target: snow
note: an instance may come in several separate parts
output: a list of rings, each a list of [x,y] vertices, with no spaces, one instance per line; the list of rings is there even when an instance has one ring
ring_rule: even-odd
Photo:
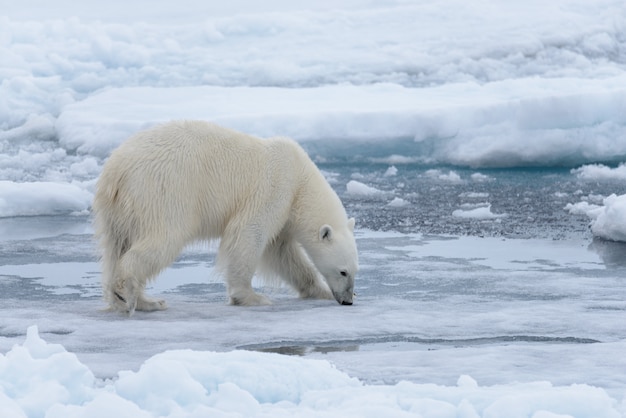
[[[575,215],[586,215],[593,219],[598,219],[596,218],[600,215],[598,214],[604,210],[603,206],[592,204],[586,201],[582,201],[574,204],[568,203],[564,209]]]
[[[580,179],[592,181],[621,180],[626,180],[626,164],[620,163],[617,167],[613,168],[602,164],[594,164],[584,165],[581,167],[571,170],[572,174],[574,174]]]
[[[356,417],[403,416],[471,417],[480,416],[535,416],[621,417],[615,401],[600,389],[580,384],[558,387],[545,382],[482,386],[468,375],[460,376],[455,386],[419,384],[404,381],[393,385],[376,385],[366,384],[339,371],[327,361],[284,356],[278,354],[235,351],[225,353],[185,350],[174,350],[161,353],[146,360],[138,371],[121,371],[115,380],[99,381],[87,367],[60,345],[48,343],[39,337],[37,326],[30,326],[24,343],[17,344],[5,355],[0,355],[0,407],[6,417],[108,417],[112,414],[123,417],[227,416],[232,417],[273,416],[352,416]]]
[[[393,207],[397,208],[404,207],[411,204],[410,203],[410,202],[398,197],[394,197],[387,205],[389,207]]]
[[[241,0],[221,6],[186,0],[181,8],[115,1],[107,9],[63,2],[53,9],[40,0],[30,0],[3,6],[0,28],[0,51],[5,58],[0,73],[0,179],[17,183],[1,186],[13,188],[26,182],[47,182],[51,193],[68,194],[62,183],[75,185],[73,202],[83,201],[99,171],[110,151],[138,129],[175,118],[203,118],[264,137],[282,135],[305,141],[373,142],[394,144],[399,139],[409,139],[413,145],[402,154],[372,155],[368,158],[393,164],[438,163],[477,167],[499,167],[594,164],[600,161],[618,163],[626,159],[626,74],[620,57],[624,56],[626,22],[623,1],[554,1],[548,6],[537,0],[512,5],[489,0],[474,8],[459,0],[442,3],[434,0],[417,3],[376,0],[365,5],[349,0],[304,6],[280,0],[266,1],[263,7]],[[36,196],[28,206],[22,196],[20,206],[4,209],[5,216],[77,211],[79,205],[63,201],[56,206],[39,205]],[[471,180],[479,182],[488,179],[477,173]]]
[[[93,195],[81,187],[73,184],[48,182],[37,182],[19,183],[8,181],[0,181],[0,217],[47,215],[58,213],[74,213],[87,212],[91,205]]]
[[[489,197],[489,193],[482,192],[464,192],[459,195],[459,197],[469,199],[484,199]]]
[[[397,175],[398,169],[394,166],[392,165],[385,171],[384,176],[387,177],[393,176]]]
[[[475,173],[474,173],[470,176],[472,181],[478,182],[482,182],[492,180],[492,178],[487,175],[477,172]]]
[[[462,182],[460,175],[456,172],[451,170],[447,173],[443,173],[440,169],[430,169],[425,172],[425,176],[436,179],[446,182],[454,183],[458,183]]]
[[[626,242],[626,195],[617,196],[613,194],[603,199],[603,205],[594,205],[584,201],[573,204],[567,204],[565,207],[570,213],[578,215],[587,215],[591,220],[591,229],[594,235],[601,238],[614,241],[621,241]]]
[[[480,1],[321,0],[314,2],[233,0],[228,2],[69,1],[24,0],[4,3],[0,15],[0,405],[2,417],[362,416],[489,417],[626,417],[624,369],[624,243],[626,239],[626,6],[622,0]],[[216,249],[191,248],[149,288],[169,301],[170,310],[127,320],[99,310],[100,286],[89,215],[95,182],[110,151],[138,130],[175,118],[203,118],[262,137],[291,136],[325,169],[324,174],[346,204],[348,211],[367,214],[356,221],[361,267],[357,285],[357,303],[347,311],[320,301],[300,301],[283,289],[269,290],[274,306],[241,310],[225,305],[224,286],[212,269]],[[544,227],[551,238],[507,239],[505,231],[535,232]],[[420,235],[434,225],[454,235]],[[301,353],[297,358],[263,351]]]
[[[590,226],[594,235],[604,239],[616,241],[626,241],[626,195],[620,195],[612,194],[606,197],[600,196],[587,196],[580,202],[567,204],[564,209],[575,215],[587,215],[591,220]],[[623,182],[626,178],[626,166],[622,163],[615,167],[610,167],[603,164],[594,164],[584,165],[570,171],[580,179],[592,182]],[[590,200],[599,200],[602,205],[587,202]]]
[[[626,90],[615,94],[617,86],[626,85],[626,76],[617,80],[602,80],[603,86],[585,86],[586,80],[553,81],[519,80],[500,81],[483,85],[472,83],[454,83],[441,86],[417,88],[385,83],[360,86],[343,84],[302,88],[264,87],[225,87],[209,86],[170,88],[140,87],[110,89],[65,107],[56,125],[60,141],[65,148],[99,156],[105,155],[133,132],[150,124],[181,117],[208,119],[261,136],[288,135],[302,142],[330,138],[357,141],[411,138],[418,144],[428,145],[432,150],[418,157],[425,160],[472,166],[496,166],[545,165],[614,159],[626,155],[624,122]],[[570,91],[575,87],[595,92],[599,89],[608,91],[599,97],[554,98],[563,91]],[[545,114],[554,107],[561,108],[553,115]],[[569,153],[563,153],[563,143],[568,143]],[[128,96],[132,97],[133,108],[128,108]],[[526,98],[532,93],[547,96]],[[596,114],[605,108],[610,114]]]
[[[599,212],[597,216],[593,221],[591,225],[591,229],[596,236],[606,239],[617,241],[626,241],[626,195],[617,196],[613,194],[605,198],[603,210]]]

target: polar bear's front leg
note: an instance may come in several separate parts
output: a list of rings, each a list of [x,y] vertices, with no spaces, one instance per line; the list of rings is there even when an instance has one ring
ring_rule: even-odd
[[[230,274],[227,277],[227,282],[229,301],[231,305],[251,306],[270,305],[271,301],[266,297],[255,292],[252,287],[251,283],[253,274],[248,277],[244,277]]]
[[[321,281],[317,272],[298,243],[286,236],[279,236],[276,240],[267,247],[263,256],[263,267],[270,273],[278,274],[282,279],[296,290],[301,298],[328,299],[335,299],[327,285]]]
[[[253,228],[241,232],[231,231],[227,227],[227,231],[222,239],[218,254],[218,264],[226,276],[226,280],[230,304],[235,305],[249,306],[270,305],[271,301],[266,297],[255,292],[252,287],[252,280],[264,246],[264,241],[260,233]]]

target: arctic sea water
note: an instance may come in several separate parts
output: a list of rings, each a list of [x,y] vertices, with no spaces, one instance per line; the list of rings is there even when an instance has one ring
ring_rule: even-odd
[[[80,3],[27,0],[2,6],[0,22],[0,417],[400,416],[447,417],[618,417],[626,415],[626,282],[626,6],[620,1],[495,2],[430,1],[316,2],[314,6],[279,0],[256,3],[238,0],[222,5],[183,0],[176,7],[140,2]],[[89,214],[95,181],[109,152],[135,131],[174,118],[202,118],[263,137],[282,135],[295,137],[310,154],[356,221],[361,268],[353,307],[342,307],[331,301],[300,300],[288,289],[255,284],[275,302],[272,306],[244,309],[228,306],[223,281],[213,270],[216,246],[202,243],[189,247],[151,286],[148,292],[167,299],[169,310],[126,318],[103,310],[99,270]]]

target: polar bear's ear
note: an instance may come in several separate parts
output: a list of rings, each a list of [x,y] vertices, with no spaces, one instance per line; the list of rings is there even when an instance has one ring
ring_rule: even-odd
[[[355,218],[353,217],[348,220],[348,227],[350,231],[354,232],[355,222]]]
[[[323,225],[320,229],[319,233],[319,237],[321,241],[327,240],[330,241],[332,240],[333,230],[331,226],[329,225]]]

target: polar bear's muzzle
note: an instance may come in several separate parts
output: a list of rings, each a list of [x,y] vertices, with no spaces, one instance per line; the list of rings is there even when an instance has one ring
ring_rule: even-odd
[[[348,306],[353,304],[353,299],[354,293],[351,291],[340,292],[333,292],[333,295],[337,302],[341,305],[348,305]]]

